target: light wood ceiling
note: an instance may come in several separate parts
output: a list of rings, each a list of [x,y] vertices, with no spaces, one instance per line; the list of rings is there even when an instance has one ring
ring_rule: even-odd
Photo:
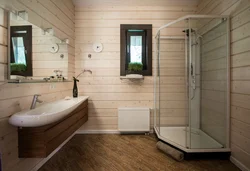
[[[123,6],[159,6],[176,5],[185,5],[194,6],[199,4],[200,0],[73,0],[75,6],[116,6],[114,5]]]

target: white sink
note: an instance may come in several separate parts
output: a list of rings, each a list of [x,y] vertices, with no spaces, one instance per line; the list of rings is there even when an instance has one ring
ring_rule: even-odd
[[[66,116],[76,109],[79,105],[88,99],[88,96],[81,96],[77,98],[71,98],[70,100],[66,100],[64,99],[45,104],[31,110],[26,110],[19,112],[15,114],[10,117],[9,122],[12,125],[19,127],[37,127],[47,125],[55,122],[58,121]]]

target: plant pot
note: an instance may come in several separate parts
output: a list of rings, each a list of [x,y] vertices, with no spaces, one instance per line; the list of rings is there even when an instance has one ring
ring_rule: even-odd
[[[14,75],[25,76],[25,72],[21,71],[11,71],[11,75]]]
[[[126,75],[134,74],[143,75],[143,71],[126,71]]]

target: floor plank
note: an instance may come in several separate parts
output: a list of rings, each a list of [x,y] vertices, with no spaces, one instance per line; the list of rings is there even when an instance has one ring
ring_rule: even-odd
[[[241,171],[229,161],[225,160],[198,160],[178,162],[169,157],[157,150],[156,146],[157,138],[153,135],[148,136],[144,135],[83,135],[77,134],[44,165],[38,171],[114,171],[135,171],[139,170],[146,171]]]

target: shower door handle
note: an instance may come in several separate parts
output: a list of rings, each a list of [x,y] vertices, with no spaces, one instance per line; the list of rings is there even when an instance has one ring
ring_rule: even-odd
[[[192,87],[194,91],[196,88],[196,76],[194,72],[193,64],[191,62],[191,71],[192,83]]]
[[[196,85],[195,76],[192,75],[191,84],[192,91],[191,92],[192,96],[191,94],[191,100],[194,99],[195,95]]]
[[[192,90],[191,93],[192,93],[191,98],[191,100],[194,99],[195,95],[196,83],[196,78],[193,67],[193,65],[191,62],[191,71],[190,76],[191,74],[191,81],[190,82]]]
[[[194,91],[196,88],[196,80],[195,76],[192,76],[192,87]]]

